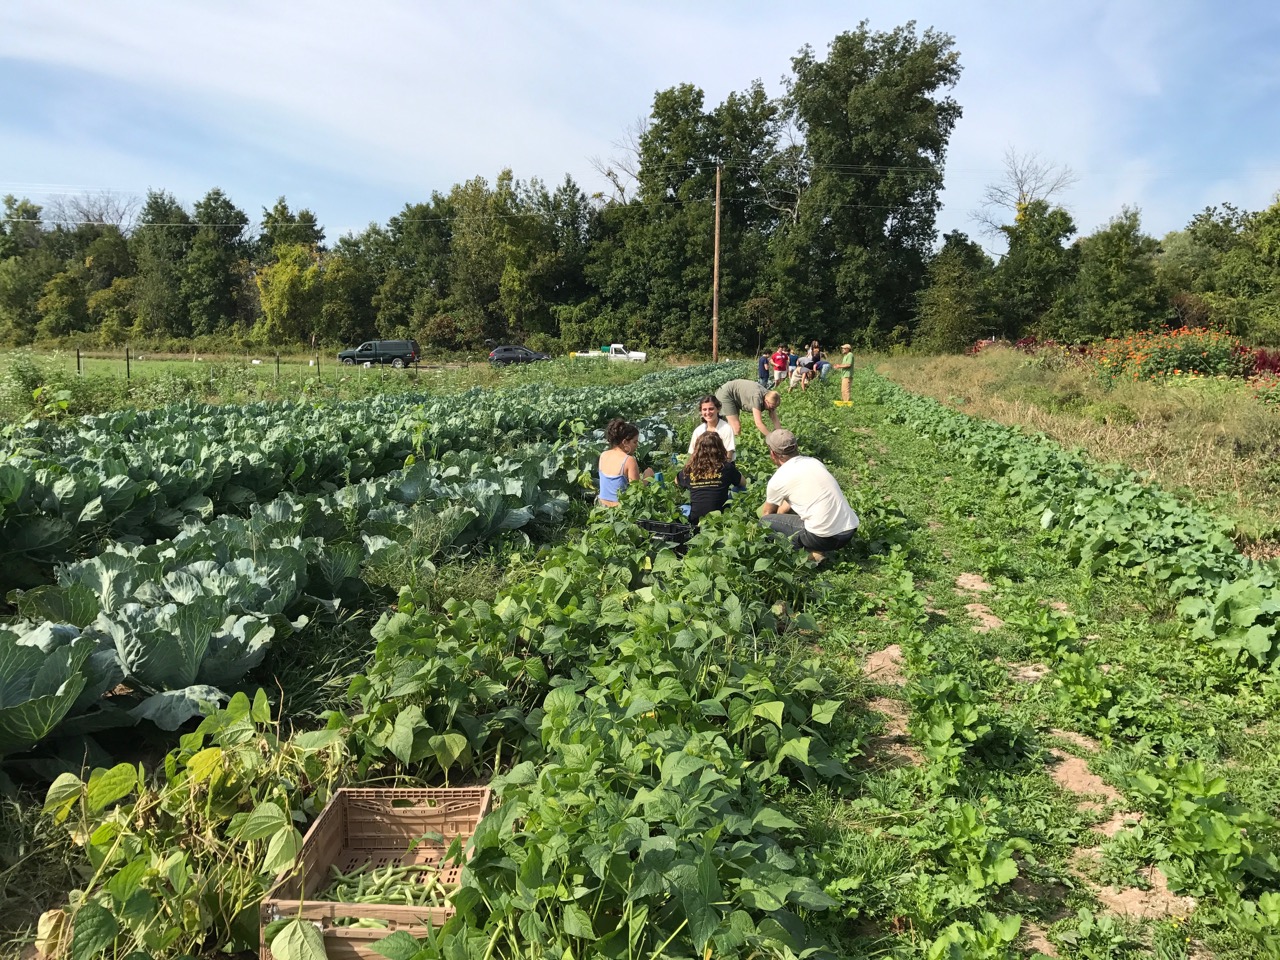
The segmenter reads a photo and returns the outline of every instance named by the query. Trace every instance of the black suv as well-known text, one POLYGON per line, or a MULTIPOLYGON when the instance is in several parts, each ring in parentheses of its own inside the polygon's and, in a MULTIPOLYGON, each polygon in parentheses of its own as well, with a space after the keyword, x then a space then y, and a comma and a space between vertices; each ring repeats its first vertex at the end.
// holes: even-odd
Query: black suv
POLYGON ((503 365, 515 363, 527 363, 551 359, 550 355, 532 350, 520 345, 502 345, 492 350, 488 359, 496 365, 503 365))
POLYGON ((368 363, 379 364, 389 364, 399 369, 419 361, 420 355, 419 344, 414 340, 374 340, 363 343, 355 349, 342 351, 337 354, 338 360, 345 365, 351 365, 368 363))

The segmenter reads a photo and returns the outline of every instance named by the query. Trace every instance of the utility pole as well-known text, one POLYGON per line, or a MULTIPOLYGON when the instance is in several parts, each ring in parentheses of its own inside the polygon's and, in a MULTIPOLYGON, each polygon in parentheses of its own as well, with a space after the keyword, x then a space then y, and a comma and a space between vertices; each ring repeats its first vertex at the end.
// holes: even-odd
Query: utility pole
POLYGON ((718 163, 716 173, 714 244, 713 277, 712 332, 712 362, 718 362, 718 328, 719 294, 720 246, 721 177, 722 173, 722 164, 718 163))

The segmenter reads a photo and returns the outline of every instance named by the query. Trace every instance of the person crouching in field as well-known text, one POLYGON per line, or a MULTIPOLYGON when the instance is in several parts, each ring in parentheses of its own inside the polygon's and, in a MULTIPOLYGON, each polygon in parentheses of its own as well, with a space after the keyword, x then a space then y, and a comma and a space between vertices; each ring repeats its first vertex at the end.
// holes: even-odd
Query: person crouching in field
POLYGON ((799 359, 788 381, 788 393, 792 392, 798 383, 803 391, 807 390, 809 383, 818 375, 815 368, 808 356, 804 356, 799 359))
POLYGON ((598 466, 599 482, 597 502, 602 506, 615 507, 619 505, 621 495, 631 482, 641 481, 646 482, 655 475, 651 468, 646 468, 641 474, 635 454, 639 441, 639 431, 636 425, 619 418, 610 422, 606 428, 605 438, 609 446, 600 456, 598 466))
POLYGON ((731 488, 743 486, 743 478, 736 466, 730 461, 720 436, 715 431, 707 431, 700 435, 695 442, 692 454, 687 463, 677 476, 677 484, 690 492, 690 505, 689 520, 696 527, 702 516, 722 510, 729 496, 731 488))
POLYGON ((850 542, 859 524, 858 518, 848 503, 838 482, 821 462, 814 458, 799 455, 796 438, 790 430, 778 429, 767 434, 766 443, 777 469, 768 482, 761 520, 778 535, 788 538, 794 546, 809 550, 811 559, 820 564, 826 553, 843 547, 850 542))

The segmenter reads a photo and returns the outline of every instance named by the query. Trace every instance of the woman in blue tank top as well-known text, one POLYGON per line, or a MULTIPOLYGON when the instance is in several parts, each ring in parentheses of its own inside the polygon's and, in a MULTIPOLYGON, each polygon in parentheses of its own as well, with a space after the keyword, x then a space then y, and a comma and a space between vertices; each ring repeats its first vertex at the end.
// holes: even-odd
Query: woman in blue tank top
POLYGON ((652 477, 654 473, 652 469, 647 469, 641 474, 635 456, 639 432, 635 425, 622 419, 615 419, 606 427, 605 438, 609 446, 600 456, 598 465, 599 483, 598 504, 609 507, 618 506, 621 494, 631 482, 652 477))

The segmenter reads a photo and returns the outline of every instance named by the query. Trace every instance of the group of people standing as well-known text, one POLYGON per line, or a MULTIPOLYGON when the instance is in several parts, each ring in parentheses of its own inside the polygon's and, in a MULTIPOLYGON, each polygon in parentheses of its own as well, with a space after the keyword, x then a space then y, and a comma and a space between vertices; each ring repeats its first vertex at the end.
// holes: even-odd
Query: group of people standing
POLYGON ((788 392, 793 391, 797 385, 804 391, 813 380, 826 377, 833 368, 841 371, 842 401, 849 401, 850 384, 854 360, 851 345, 847 343, 840 345, 841 358, 839 363, 831 363, 821 349, 819 342, 814 340, 802 354, 796 354, 792 347, 781 343, 772 354, 761 354, 757 361, 758 382, 762 387, 779 386, 784 379, 788 381, 788 392))
MULTIPOLYGON (((721 510, 735 489, 743 489, 746 482, 735 464, 737 437, 742 433, 741 414, 750 410, 757 429, 764 435, 775 470, 768 483, 760 520, 775 533, 788 539, 794 546, 808 550, 815 562, 822 562, 826 554, 849 543, 860 523, 835 478, 818 459, 800 455, 795 434, 781 426, 777 412, 782 396, 765 383, 743 379, 733 380, 699 401, 700 424, 692 434, 686 463, 677 476, 677 484, 690 492, 689 520, 695 527, 703 516, 721 510), (772 428, 765 426, 764 415, 770 416, 772 428)), ((609 445, 599 460, 600 481, 598 503, 609 508, 618 505, 621 492, 632 482, 647 482, 655 476, 653 469, 641 471, 635 457, 639 434, 637 426, 619 418, 608 425, 605 439, 609 445)), ((848 346, 839 369, 851 370, 852 358, 848 346)))

